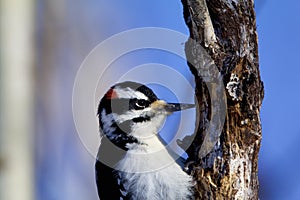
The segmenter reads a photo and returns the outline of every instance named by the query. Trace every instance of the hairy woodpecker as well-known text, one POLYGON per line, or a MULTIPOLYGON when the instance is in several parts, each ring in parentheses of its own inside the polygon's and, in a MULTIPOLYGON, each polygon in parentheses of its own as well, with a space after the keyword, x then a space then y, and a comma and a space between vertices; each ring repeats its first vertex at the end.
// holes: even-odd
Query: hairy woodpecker
POLYGON ((191 176, 184 172, 181 166, 176 162, 172 152, 168 150, 158 134, 160 128, 168 115, 174 112, 194 107, 192 104, 166 103, 165 101, 158 99, 151 89, 141 84, 133 82, 123 82, 115 85, 110 88, 101 100, 98 109, 101 138, 101 142, 98 153, 95 167, 96 169, 96 179, 98 194, 101 200, 131 199, 134 200, 179 200, 192 199, 192 180, 191 176))

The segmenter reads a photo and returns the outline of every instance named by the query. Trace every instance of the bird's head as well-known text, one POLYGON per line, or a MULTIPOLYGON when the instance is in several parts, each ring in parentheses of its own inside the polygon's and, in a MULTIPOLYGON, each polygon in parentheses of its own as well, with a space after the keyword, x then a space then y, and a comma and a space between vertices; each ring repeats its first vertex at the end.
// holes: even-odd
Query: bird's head
POLYGON ((98 112, 100 127, 102 131, 110 141, 121 148, 126 149, 126 145, 130 143, 137 143, 141 141, 145 138, 155 136, 169 114, 178 111, 194 107, 194 105, 190 104, 168 103, 163 100, 158 99, 152 90, 146 86, 139 83, 131 82, 122 82, 111 87, 106 93, 101 100, 98 108, 98 112))

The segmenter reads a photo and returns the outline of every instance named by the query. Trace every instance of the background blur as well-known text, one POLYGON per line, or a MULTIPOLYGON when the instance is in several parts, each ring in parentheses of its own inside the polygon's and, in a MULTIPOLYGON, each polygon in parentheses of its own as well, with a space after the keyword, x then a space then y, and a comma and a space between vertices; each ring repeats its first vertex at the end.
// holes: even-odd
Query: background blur
MULTIPOLYGON (((0 139, 0 199, 7 200, 68 200, 97 199, 96 189, 94 181, 94 159, 81 142, 76 131, 72 114, 72 91, 76 74, 82 62, 92 49, 102 41, 117 33, 134 28, 151 26, 168 28, 188 34, 182 15, 181 1, 165 1, 155 0, 149 1, 131 0, 91 1, 77 0, 0 0, 0 139)), ((300 19, 298 15, 300 8, 300 1, 258 0, 256 4, 257 22, 259 37, 261 75, 265 85, 265 97, 262 109, 263 138, 259 161, 260 199, 286 199, 293 200, 300 199, 300 163, 299 154, 300 150, 299 105, 300 99, 299 82, 300 67, 298 63, 300 40, 300 19)), ((185 66, 173 66, 191 82, 192 78, 185 66)), ((173 59, 156 53, 144 60, 149 62, 153 59, 173 59)), ((172 94, 165 96, 174 100, 172 94)), ((160 92, 160 97, 165 93, 160 92)))

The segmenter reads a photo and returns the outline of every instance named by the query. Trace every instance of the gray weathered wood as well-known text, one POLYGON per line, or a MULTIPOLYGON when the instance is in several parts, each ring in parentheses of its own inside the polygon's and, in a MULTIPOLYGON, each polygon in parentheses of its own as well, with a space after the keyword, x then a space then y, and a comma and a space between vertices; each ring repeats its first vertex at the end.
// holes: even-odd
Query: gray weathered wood
POLYGON ((195 77, 196 85, 196 99, 198 106, 196 129, 193 142, 187 151, 189 158, 188 167, 197 182, 195 189, 196 199, 258 199, 258 156, 261 140, 261 124, 259 115, 263 97, 263 84, 260 78, 258 56, 258 43, 254 7, 254 2, 250 0, 182 0, 185 20, 190 32, 190 38, 186 44, 186 53, 190 68, 195 77), (217 125, 212 129, 210 125, 217 125))

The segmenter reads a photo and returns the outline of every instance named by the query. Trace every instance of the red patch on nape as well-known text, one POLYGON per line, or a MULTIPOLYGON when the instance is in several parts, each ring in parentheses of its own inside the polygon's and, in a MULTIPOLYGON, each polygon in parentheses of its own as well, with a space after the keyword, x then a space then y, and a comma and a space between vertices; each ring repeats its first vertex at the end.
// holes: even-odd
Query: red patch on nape
POLYGON ((105 98, 108 99, 114 99, 118 98, 118 96, 114 89, 111 88, 105 95, 105 98))

